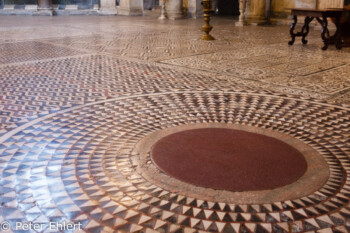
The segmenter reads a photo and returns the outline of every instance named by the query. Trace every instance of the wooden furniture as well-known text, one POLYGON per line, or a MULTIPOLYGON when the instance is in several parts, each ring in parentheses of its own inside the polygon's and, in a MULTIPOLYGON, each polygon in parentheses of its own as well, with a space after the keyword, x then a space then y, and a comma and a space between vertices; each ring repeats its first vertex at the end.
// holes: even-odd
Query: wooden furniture
MULTIPOLYGON (((344 6, 345 11, 340 20, 340 26, 342 34, 342 47, 350 47, 350 5, 346 5, 348 6, 344 6)), ((332 19, 333 22, 335 22, 335 19, 332 19)))
POLYGON ((288 45, 293 45, 296 37, 302 37, 302 43, 307 44, 306 36, 308 35, 309 31, 309 25, 312 20, 316 18, 316 20, 322 25, 322 30, 321 37, 324 43, 323 50, 326 50, 330 44, 335 44, 337 49, 341 49, 342 45, 342 28, 340 25, 340 20, 342 16, 346 10, 342 8, 336 9, 326 9, 322 10, 316 9, 308 9, 294 8, 290 10, 293 17, 294 21, 291 26, 290 30, 290 34, 292 38, 288 45), (301 32, 294 33, 294 30, 297 23, 297 16, 305 16, 305 20, 301 32), (331 37, 328 28, 328 18, 332 18, 336 27, 336 33, 331 37))

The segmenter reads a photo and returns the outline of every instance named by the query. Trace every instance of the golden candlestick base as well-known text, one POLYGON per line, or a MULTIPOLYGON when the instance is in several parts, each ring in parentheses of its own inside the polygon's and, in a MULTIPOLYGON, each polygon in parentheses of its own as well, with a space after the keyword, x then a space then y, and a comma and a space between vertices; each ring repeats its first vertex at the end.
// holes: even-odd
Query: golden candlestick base
POLYGON ((202 40, 215 40, 215 38, 209 34, 204 34, 206 35, 203 35, 199 38, 202 40))
POLYGON ((212 6, 211 4, 211 0, 203 0, 202 3, 203 10, 204 14, 204 18, 205 24, 206 25, 202 26, 202 31, 206 32, 205 33, 205 34, 201 36, 201 39, 204 40, 214 40, 216 39, 209 34, 213 27, 209 24, 210 20, 210 14, 212 6))
POLYGON ((209 26, 206 25, 202 26, 202 31, 203 31, 206 33, 200 37, 202 38, 200 39, 205 40, 215 40, 215 38, 208 33, 212 30, 213 27, 208 24, 209 26))

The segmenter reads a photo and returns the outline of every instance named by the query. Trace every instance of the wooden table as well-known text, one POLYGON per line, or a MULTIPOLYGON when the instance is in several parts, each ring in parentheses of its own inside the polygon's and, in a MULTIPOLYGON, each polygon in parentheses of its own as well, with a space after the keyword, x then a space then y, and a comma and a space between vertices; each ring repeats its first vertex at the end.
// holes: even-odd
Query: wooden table
POLYGON ((337 49, 341 49, 342 45, 342 33, 340 25, 340 19, 345 11, 343 8, 335 9, 326 9, 322 10, 316 9, 312 9, 292 8, 291 13, 293 16, 294 21, 291 26, 290 30, 290 34, 292 38, 288 45, 293 45, 296 37, 302 37, 302 43, 307 44, 306 36, 308 35, 309 31, 309 25, 311 21, 315 18, 322 26, 322 30, 321 37, 324 43, 323 50, 327 49, 329 44, 335 44, 337 49), (294 30, 297 23, 297 16, 305 16, 304 24, 302 28, 301 32, 294 33, 294 30), (336 33, 331 37, 328 28, 328 22, 327 18, 331 18, 330 17, 335 19, 336 33))

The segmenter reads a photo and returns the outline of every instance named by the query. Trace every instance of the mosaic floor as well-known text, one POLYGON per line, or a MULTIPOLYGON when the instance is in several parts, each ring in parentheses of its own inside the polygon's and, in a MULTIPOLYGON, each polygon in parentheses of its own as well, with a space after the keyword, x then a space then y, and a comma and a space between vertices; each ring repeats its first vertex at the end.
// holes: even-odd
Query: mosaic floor
POLYGON ((316 30, 311 30, 308 45, 303 45, 298 40, 292 47, 288 46, 288 26, 261 27, 255 26, 236 28, 231 18, 213 18, 215 42, 200 41, 202 19, 194 20, 159 21, 151 17, 133 17, 63 16, 48 18, 38 17, 0 16, 0 219, 0 232, 181 232, 185 233, 204 232, 247 233, 282 232, 350 232, 350 66, 350 48, 345 48, 338 52, 333 46, 326 51, 321 50, 322 43, 316 30), (261 134, 273 136, 301 149, 311 170, 299 180, 289 185, 272 190, 237 192, 199 187, 177 180, 158 169, 151 159, 149 148, 160 132, 172 132, 199 125, 207 127, 218 126, 228 128, 248 129, 261 134))

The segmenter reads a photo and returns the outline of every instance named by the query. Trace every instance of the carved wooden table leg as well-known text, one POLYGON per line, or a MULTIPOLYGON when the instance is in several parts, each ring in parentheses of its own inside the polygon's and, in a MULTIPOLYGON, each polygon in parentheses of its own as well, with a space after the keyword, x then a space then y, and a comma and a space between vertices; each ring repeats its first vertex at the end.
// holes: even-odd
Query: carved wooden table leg
POLYGON ((340 17, 336 17, 335 26, 336 24, 336 31, 334 35, 335 43, 335 45, 337 49, 341 49, 342 47, 342 30, 340 24, 340 17))
POLYGON ((321 36, 324 43, 324 47, 323 45, 322 50, 326 50, 328 47, 330 40, 330 36, 328 28, 328 22, 326 17, 323 17, 322 20, 318 18, 317 17, 318 22, 322 25, 322 31, 321 36))
POLYGON ((309 26, 310 22, 315 18, 313 17, 309 17, 308 15, 305 19, 304 24, 302 28, 301 35, 302 33, 302 42, 303 44, 307 44, 308 41, 305 39, 307 36, 309 32, 309 26))
POLYGON ((290 28, 290 34, 292 38, 292 40, 288 42, 289 45, 293 45, 295 41, 295 37, 297 36, 297 33, 294 33, 294 30, 297 23, 297 16, 295 15, 294 14, 293 19, 294 20, 290 28))

